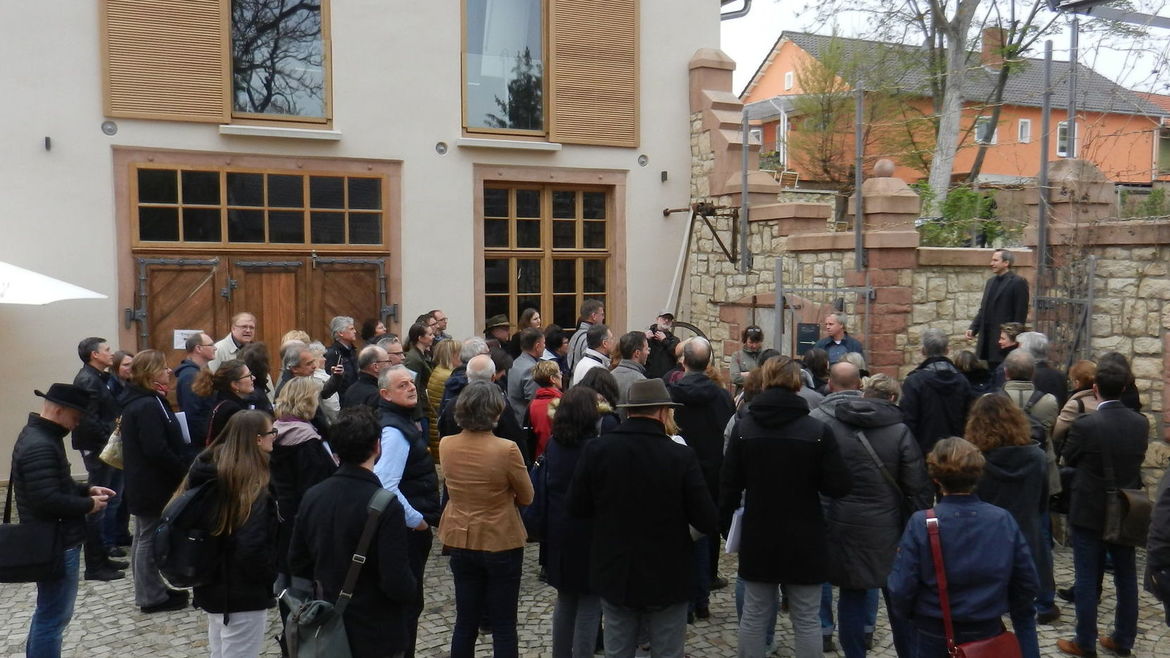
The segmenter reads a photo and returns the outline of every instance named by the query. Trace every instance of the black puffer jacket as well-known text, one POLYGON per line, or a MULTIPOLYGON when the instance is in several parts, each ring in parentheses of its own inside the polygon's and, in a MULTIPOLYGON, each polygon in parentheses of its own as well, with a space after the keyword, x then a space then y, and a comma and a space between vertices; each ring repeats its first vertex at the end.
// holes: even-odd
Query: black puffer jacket
POLYGON ((121 425, 125 480, 125 501, 131 514, 149 517, 158 517, 187 472, 194 454, 192 447, 184 442, 177 419, 164 398, 151 391, 131 385, 126 392, 121 425))
POLYGON ((277 537, 278 565, 282 571, 287 571, 285 560, 293 529, 292 525, 305 492, 314 485, 325 480, 335 472, 337 467, 327 447, 311 423, 290 416, 274 422, 274 427, 279 432, 273 448, 270 464, 272 489, 280 507, 282 519, 277 537))
POLYGON ((933 494, 922 455, 913 436, 903 423, 901 411, 892 402, 861 397, 857 390, 830 394, 811 415, 829 426, 836 437, 841 456, 852 478, 852 489, 847 496, 827 500, 827 529, 829 557, 829 581, 836 586, 851 589, 870 589, 884 586, 892 567, 898 543, 904 528, 904 514, 930 506, 933 494), (901 496, 885 478, 857 436, 862 432, 885 467, 911 501, 912 510, 905 510, 901 496))
MULTIPOLYGON (((279 516, 275 499, 267 492, 263 492, 253 503, 250 514, 244 524, 228 537, 223 560, 214 582, 194 589, 194 605, 210 613, 226 613, 263 610, 274 606, 273 585, 276 575, 276 529, 279 516)), ((217 479, 217 471, 209 451, 203 451, 193 464, 187 477, 188 487, 192 488, 217 479)))
POLYGON ((952 436, 963 436, 968 408, 972 397, 971 386, 966 377, 944 356, 926 358, 921 365, 909 374, 903 384, 903 394, 900 404, 905 423, 914 435, 923 454, 927 454, 938 440, 952 436))
POLYGON ((32 412, 27 424, 18 437, 14 448, 12 466, 12 481, 18 513, 21 521, 43 521, 62 520, 65 548, 81 545, 85 537, 85 515, 93 508, 93 501, 88 495, 88 486, 77 483, 72 479, 63 441, 69 430, 32 412))
POLYGON ((114 428, 121 409, 108 385, 109 374, 99 371, 90 365, 85 363, 76 375, 73 383, 90 392, 91 396, 89 405, 78 426, 72 431, 72 447, 79 450, 101 451, 106 444, 114 428))
POLYGON ((679 433, 696 454, 713 499, 718 499, 719 474, 723 461, 723 434, 729 420, 736 411, 729 392, 703 373, 687 372, 682 379, 668 386, 672 399, 683 406, 675 409, 675 419, 679 427, 679 433))
POLYGON ((725 537, 734 512, 745 494, 738 575, 749 581, 766 583, 819 584, 828 580, 828 550, 825 524, 819 495, 842 497, 851 491, 850 476, 841 457, 833 431, 823 423, 810 417, 807 402, 795 393, 782 388, 768 388, 754 398, 747 414, 738 421, 730 441, 720 480, 720 514, 725 537))
POLYGON ((1028 545, 1042 583, 1052 587, 1052 569, 1048 560, 1049 552, 1042 549, 1043 538, 1041 516, 1046 509, 1049 501, 1048 479, 1048 459, 1043 449, 1036 441, 1023 446, 1006 446, 993 449, 985 453, 986 463, 975 492, 981 500, 1009 511, 1017 523, 1028 545))

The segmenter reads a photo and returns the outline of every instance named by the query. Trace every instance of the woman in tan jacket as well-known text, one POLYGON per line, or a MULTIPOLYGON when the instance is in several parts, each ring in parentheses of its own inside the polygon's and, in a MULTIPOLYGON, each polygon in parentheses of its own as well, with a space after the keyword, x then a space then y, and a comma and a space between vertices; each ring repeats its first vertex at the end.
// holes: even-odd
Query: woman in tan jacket
POLYGON ((440 521, 438 537, 450 552, 450 566, 455 584, 457 613, 451 648, 451 658, 470 658, 474 655, 480 620, 486 611, 492 628, 493 655, 499 658, 517 657, 516 617, 524 547, 527 537, 517 505, 529 505, 533 499, 533 488, 517 443, 492 435, 492 429, 507 406, 498 387, 488 382, 473 382, 463 389, 456 402, 455 417, 463 432, 442 438, 440 451, 449 499, 440 521))
POLYGON ((1060 412, 1054 424, 1053 431, 1053 443, 1058 455, 1065 438, 1073 422, 1082 415, 1095 411, 1099 403, 1093 388, 1095 381, 1096 365, 1093 361, 1081 360, 1074 364, 1069 371, 1069 378, 1073 385, 1073 393, 1060 412))

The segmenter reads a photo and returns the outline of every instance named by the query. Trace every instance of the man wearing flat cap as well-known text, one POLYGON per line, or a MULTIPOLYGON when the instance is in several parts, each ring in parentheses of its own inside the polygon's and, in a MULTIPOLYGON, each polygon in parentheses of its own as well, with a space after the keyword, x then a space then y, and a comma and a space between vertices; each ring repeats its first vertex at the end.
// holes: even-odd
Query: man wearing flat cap
POLYGON ((485 322, 484 334, 484 338, 488 344, 489 348, 493 351, 501 349, 509 343, 511 324, 505 315, 501 314, 497 314, 488 318, 485 322))
POLYGON ((78 587, 81 546, 86 536, 85 515, 102 511, 115 492, 105 487, 79 484, 72 479, 63 439, 78 425, 91 401, 91 394, 81 387, 58 383, 51 386, 47 393, 34 392, 44 399, 41 414, 30 413, 28 422, 18 437, 13 452, 11 481, 21 522, 59 521, 64 551, 64 571, 56 578, 38 582, 37 606, 31 620, 26 649, 29 656, 60 655, 63 634, 71 618, 78 587))
POLYGON ((661 379, 649 379, 631 384, 623 408, 629 416, 615 430, 586 445, 569 491, 569 513, 593 521, 590 576, 592 589, 601 596, 605 628, 605 647, 613 655, 633 655, 638 643, 638 627, 644 622, 649 630, 652 655, 682 658, 684 654, 688 602, 693 593, 695 573, 690 527, 711 536, 718 531, 717 513, 694 451, 673 441, 664 429, 676 406, 661 379))

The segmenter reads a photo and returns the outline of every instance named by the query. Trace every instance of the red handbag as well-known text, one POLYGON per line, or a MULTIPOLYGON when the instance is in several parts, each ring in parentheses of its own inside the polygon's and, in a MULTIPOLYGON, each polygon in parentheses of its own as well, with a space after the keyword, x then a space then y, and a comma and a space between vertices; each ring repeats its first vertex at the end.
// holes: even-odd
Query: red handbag
POLYGON ((948 654, 952 658, 1023 658, 1016 635, 1005 629, 1000 634, 990 638, 956 645, 950 607, 947 582, 940 540, 938 520, 932 508, 925 511, 927 529, 931 546, 946 637, 948 654))

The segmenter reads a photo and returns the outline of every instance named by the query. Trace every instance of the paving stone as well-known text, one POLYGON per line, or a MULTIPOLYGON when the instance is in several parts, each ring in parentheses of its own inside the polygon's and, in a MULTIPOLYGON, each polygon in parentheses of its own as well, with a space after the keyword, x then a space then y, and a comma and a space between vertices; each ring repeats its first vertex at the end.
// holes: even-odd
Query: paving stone
MULTIPOLYGON (((108 582, 81 581, 74 619, 66 634, 63 655, 78 658, 105 657, 171 656, 180 657, 207 655, 206 614, 194 609, 144 615, 134 605, 131 579, 108 582)), ((421 658, 447 657, 455 615, 454 589, 447 560, 435 551, 427 565, 425 612, 420 620, 417 656, 421 658)), ((550 656, 552 614, 556 590, 537 580, 537 550, 532 546, 526 552, 518 615, 520 654, 527 657, 550 656)), ((711 618, 688 627, 687 653, 694 658, 735 657, 737 625, 734 602, 735 556, 721 557, 721 573, 732 580, 732 585, 711 594, 711 618)), ((0 656, 22 656, 25 637, 35 601, 35 587, 30 584, 0 584, 0 656)), ((1142 658, 1170 658, 1170 634, 1160 604, 1142 590, 1135 655, 1142 658)), ((1055 624, 1039 626, 1041 655, 1057 657, 1056 639, 1073 637, 1075 619, 1072 606, 1061 601, 1063 615, 1055 624)), ((883 606, 879 606, 878 628, 871 657, 888 658, 895 656, 883 606)), ((1071 548, 1058 547, 1055 554, 1056 583, 1063 588, 1073 581, 1071 548)), ((1111 626, 1115 602, 1111 578, 1107 577, 1100 613, 1100 627, 1105 633, 1111 626)), ((782 616, 777 625, 778 656, 792 656, 792 634, 787 618, 782 616)), ((480 636, 476 656, 491 657, 491 635, 480 636)), ((268 637, 276 634, 279 623, 275 609, 270 612, 268 637)), ((267 642, 263 656, 280 656, 275 642, 267 642)), ((1139 551, 1139 574, 1144 568, 1144 551, 1139 551)), ((824 654, 830 658, 844 654, 824 654)))

